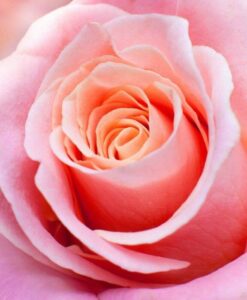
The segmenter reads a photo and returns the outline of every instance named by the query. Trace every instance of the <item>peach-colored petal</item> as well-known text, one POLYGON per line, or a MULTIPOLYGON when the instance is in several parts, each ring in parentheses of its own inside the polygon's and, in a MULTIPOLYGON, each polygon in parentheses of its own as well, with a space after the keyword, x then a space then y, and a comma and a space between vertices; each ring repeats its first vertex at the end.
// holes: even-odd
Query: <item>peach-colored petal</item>
MULTIPOLYGON (((96 151, 96 147, 95 134, 96 127, 99 121, 104 114, 109 112, 113 109, 120 108, 138 108, 135 105, 136 100, 130 95, 126 92, 122 90, 119 90, 114 94, 104 101, 103 105, 100 106, 93 109, 89 117, 88 124, 87 132, 86 133, 90 148, 94 150, 94 152, 96 151)), ((105 157, 105 151, 103 151, 103 152, 105 157)))
POLYGON ((82 135, 81 132, 80 127, 79 127, 77 122, 76 121, 77 116, 76 115, 76 109, 74 101, 73 100, 71 101, 64 101, 62 111, 63 109, 62 127, 63 131, 69 139, 73 142, 83 155, 90 157, 94 155, 93 151, 90 149, 86 139, 86 134, 82 135))
MULTIPOLYGON (((137 162, 135 166, 125 166, 131 170, 127 173, 133 175, 134 170, 136 173, 136 177, 128 176, 127 178, 124 176, 125 172, 116 172, 117 169, 102 173, 97 174, 93 171, 85 170, 69 160, 61 146, 61 141, 54 131, 51 137, 51 145, 54 152, 60 160, 72 167, 77 175, 79 181, 77 186, 81 186, 89 191, 90 198, 86 196, 82 198, 81 203, 86 211, 86 215, 92 214, 91 221, 104 222, 105 225, 109 224, 110 219, 109 216, 116 214, 116 225, 118 226, 123 222, 124 226, 129 223, 124 220, 124 207, 129 208, 126 212, 126 217, 130 221, 129 213, 130 204, 134 213, 137 201, 141 201, 141 204, 136 207, 142 206, 143 213, 147 204, 147 216, 150 215, 150 219, 140 219, 133 215, 132 222, 153 222, 155 216, 157 216, 157 209, 151 215, 150 212, 151 207, 148 204, 148 199, 150 196, 148 190, 149 184, 146 183, 150 180, 150 186, 155 186, 157 191, 159 186, 160 195, 157 193, 157 201, 162 201, 163 205, 177 205, 176 199, 181 199, 181 195, 186 192, 181 190, 180 193, 174 193, 175 189, 172 184, 175 174, 179 174, 184 182, 184 177, 186 172, 188 186, 190 186, 190 180, 197 180, 200 170, 197 159, 201 159, 201 150, 196 152, 199 158, 196 158, 194 154, 190 156, 190 151, 194 152, 194 148, 199 146, 191 143, 185 144, 183 142, 183 147, 178 145, 187 135, 187 140, 198 141, 196 137, 188 131, 188 123, 184 120, 183 124, 173 141, 167 149, 149 157, 145 158, 140 162, 137 162), (143 163, 149 170, 152 164, 152 169, 156 168, 156 171, 143 175, 142 169, 143 163), (100 203, 99 208, 102 207, 96 214, 100 213, 102 218, 96 219, 92 217, 96 215, 95 206, 96 203, 100 203), (163 202, 163 196, 164 190, 166 198, 172 197, 174 202, 163 202), (188 166, 193 167, 195 171, 190 173, 193 177, 188 176, 188 166), (163 164, 154 164, 157 155, 163 164), (188 157, 193 158, 193 163, 188 163, 188 157), (115 174, 121 175, 120 180, 115 178, 115 174), (132 191, 133 187, 135 190, 140 189, 139 193, 132 191), (94 189, 93 195, 90 191, 90 188, 94 189), (98 190, 92 187, 97 184, 98 190), (147 201, 143 200, 143 197, 147 197, 147 201), (104 211, 108 215, 102 215, 104 211), (190 147, 186 150, 184 146, 190 147), (102 189, 106 191, 105 193, 102 193, 102 189), (97 192, 100 191, 100 198, 97 192), (172 163, 176 159, 176 164, 172 163), (93 200, 90 197, 95 196, 93 200), (90 173, 95 175, 89 176, 90 173), (178 150, 175 153, 174 149, 178 150), (135 201, 132 200, 134 196, 135 201)), ((160 212, 163 219, 164 213, 168 213, 167 208, 160 212)))
MULTIPOLYGON (((82 152, 85 155, 90 157, 92 154, 88 148, 87 141, 86 131, 89 124, 90 116, 93 109, 99 105, 103 105, 105 97, 104 96, 108 91, 108 90, 124 84, 127 85, 132 82, 132 84, 141 82, 142 87, 146 86, 156 79, 157 80, 161 78, 153 73, 149 73, 138 69, 133 69, 122 64, 115 64, 112 72, 118 79, 119 77, 118 83, 111 83, 110 86, 107 78, 111 76, 110 72, 109 63, 106 63, 107 72, 103 72, 104 64, 102 64, 95 68, 89 76, 78 86, 76 91, 72 97, 74 98, 78 92, 77 105, 76 109, 72 102, 75 100, 68 102, 64 101, 64 112, 63 127, 64 131, 82 152), (118 76, 122 71, 127 73, 126 78, 118 76), (78 118, 74 117, 76 112, 77 112, 78 118), (78 126, 76 119, 78 119, 80 129, 78 126), (104 73, 104 79, 100 78, 104 73), (145 75, 146 79, 142 79, 145 75), (90 98, 90 102, 86 101, 90 98), (105 79, 106 73, 108 77, 106 78, 105 79)), ((154 150, 164 143, 171 132, 171 121, 151 104, 145 99, 148 104, 150 112, 150 142, 148 141, 147 147, 142 152, 142 156, 147 153, 154 150)), ((121 100, 123 104, 125 102, 121 100)))
POLYGON ((102 117, 97 125, 96 129, 97 143, 97 148, 99 152, 102 156, 104 155, 103 151, 99 151, 102 149, 101 145, 103 145, 106 137, 108 133, 116 128, 134 128, 138 130, 139 131, 145 131, 144 126, 139 123, 135 118, 145 113, 141 110, 133 108, 117 108, 105 114, 102 117))

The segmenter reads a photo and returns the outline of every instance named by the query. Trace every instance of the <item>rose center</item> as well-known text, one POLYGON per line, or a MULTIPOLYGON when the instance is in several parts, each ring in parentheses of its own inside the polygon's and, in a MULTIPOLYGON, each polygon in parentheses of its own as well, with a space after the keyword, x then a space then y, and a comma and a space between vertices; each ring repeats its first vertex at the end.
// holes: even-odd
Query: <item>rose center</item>
MULTIPOLYGON (((184 113, 189 114, 189 110, 185 110, 183 95, 177 86, 167 79, 148 71, 144 71, 122 63, 109 61, 91 66, 93 70, 74 73, 63 83, 63 89, 70 92, 61 100, 62 104, 61 128, 64 136, 64 147, 69 158, 75 163, 91 169, 103 170, 122 166, 140 160, 152 152, 164 146, 173 133, 182 121, 184 113)), ((101 59, 109 60, 109 56, 101 59)))

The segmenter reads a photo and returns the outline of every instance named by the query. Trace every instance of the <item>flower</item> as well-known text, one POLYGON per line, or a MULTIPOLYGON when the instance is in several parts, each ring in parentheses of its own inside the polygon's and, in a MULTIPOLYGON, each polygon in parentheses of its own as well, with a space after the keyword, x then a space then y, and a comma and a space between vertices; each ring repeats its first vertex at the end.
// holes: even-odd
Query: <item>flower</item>
MULTIPOLYGON (((1 233, 17 247, 48 267, 44 267, 23 257, 30 270, 40 270, 38 277, 45 285, 48 279, 43 274, 49 266, 49 276, 60 294, 62 282, 66 282, 64 297, 74 292, 88 298, 99 292, 100 299, 137 298, 148 296, 161 297, 211 299, 217 297, 224 300, 225 292, 214 287, 239 271, 245 263, 246 231, 246 178, 247 167, 244 86, 241 79, 245 78, 244 27, 245 4, 229 1, 208 4, 179 1, 168 4, 163 1, 143 1, 122 1, 120 8, 114 0, 106 4, 90 4, 98 1, 75 1, 36 22, 30 29, 13 54, 1 62, 0 71, 2 80, 0 117, 1 153, 0 165, 1 203, 1 233), (229 28, 229 39, 221 35, 227 24, 229 28), (109 284, 132 289, 111 290, 109 284), (220 29, 212 36, 215 23, 220 29), (216 4, 223 10, 223 14, 215 8, 216 4), (229 19, 237 29, 228 25, 229 19), (206 295, 200 293, 207 288, 206 295)), ((229 291, 234 299, 246 291, 240 279, 229 291)), ((12 253, 14 248, 3 239, 2 245, 12 253)), ((19 277, 11 275, 9 281, 15 284, 19 277)), ((3 271, 4 276, 10 275, 7 264, 3 271)), ((34 288, 30 299, 36 295, 34 288)), ((25 277, 27 282, 36 280, 25 277)), ((17 260, 18 267, 24 264, 17 260)), ((19 298, 27 298, 24 293, 19 298)), ((11 256, 5 251, 5 257, 11 256)))

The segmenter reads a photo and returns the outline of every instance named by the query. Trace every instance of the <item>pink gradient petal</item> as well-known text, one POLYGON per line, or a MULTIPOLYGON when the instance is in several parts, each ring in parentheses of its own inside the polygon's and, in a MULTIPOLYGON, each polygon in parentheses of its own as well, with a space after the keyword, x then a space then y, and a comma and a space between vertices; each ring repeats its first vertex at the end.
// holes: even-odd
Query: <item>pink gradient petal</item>
POLYGON ((57 300, 76 299, 94 300, 98 299, 96 293, 103 288, 97 283, 93 283, 89 281, 84 282, 62 274, 37 262, 16 248, 8 241, 4 237, 0 236, 0 299, 23 300, 21 299, 30 300, 36 299, 39 300, 57 300))
POLYGON ((88 24, 90 22, 104 23, 116 17, 124 14, 124 12, 118 8, 102 4, 92 6, 70 5, 61 8, 49 14, 34 22, 16 49, 20 53, 24 53, 38 56, 53 57, 57 57, 67 44, 72 41, 75 36, 80 32, 84 25, 88 24))
POLYGON ((0 233, 12 243, 16 247, 40 262, 44 264, 49 265, 51 266, 52 264, 48 259, 39 252, 37 250, 31 243, 25 235, 19 226, 14 215, 10 205, 7 201, 1 191, 0 193, 0 233))
POLYGON ((205 202, 201 208, 199 213, 189 222, 174 234, 156 243, 134 247, 135 250, 150 254, 178 258, 189 261, 190 265, 187 269, 181 270, 162 276, 163 282, 172 283, 181 283, 209 273, 235 259, 245 251, 246 240, 247 212, 247 200, 246 198, 247 188, 245 179, 247 171, 247 154, 239 142, 231 152, 219 171, 213 185, 208 194, 205 202), (238 180, 233 181, 233 178, 238 178, 238 180))
POLYGON ((124 269, 134 272, 147 273, 164 272, 173 269, 179 269, 187 266, 186 262, 179 261, 158 257, 146 255, 123 248, 106 242, 100 238, 90 229, 89 229, 76 217, 73 206, 73 200, 67 178, 66 179, 66 174, 60 162, 54 162, 50 161, 47 165, 43 164, 40 165, 36 178, 36 183, 41 192, 42 192, 51 206, 60 218, 60 219, 73 235, 94 252, 102 256, 108 260, 124 269), (60 198, 60 202, 56 200, 60 198), (54 180, 56 178, 60 178, 58 179, 54 180))
POLYGON ((246 253, 232 262, 211 274, 194 280, 188 283, 174 286, 156 289, 112 289, 104 292, 98 295, 99 300, 113 300, 117 299, 126 300, 137 300, 141 299, 144 300, 155 299, 184 300, 198 299, 203 300, 219 300, 246 299, 247 291, 246 281, 247 279, 247 255, 246 253))
POLYGON ((108 34, 99 24, 95 23, 97 20, 97 18, 94 19, 89 23, 82 24, 82 28, 76 36, 62 51, 58 57, 55 63, 45 78, 44 82, 42 84, 42 88, 40 89, 40 93, 46 89, 51 83, 58 79, 62 78, 66 78, 66 76, 71 75, 73 72, 78 73, 78 77, 86 76, 87 71, 91 69, 90 62, 93 66, 92 60, 102 56, 110 55, 114 54, 111 44, 110 38, 108 34), (84 65, 85 63, 85 70, 83 69, 84 65), (87 65, 89 66, 87 69, 87 65))

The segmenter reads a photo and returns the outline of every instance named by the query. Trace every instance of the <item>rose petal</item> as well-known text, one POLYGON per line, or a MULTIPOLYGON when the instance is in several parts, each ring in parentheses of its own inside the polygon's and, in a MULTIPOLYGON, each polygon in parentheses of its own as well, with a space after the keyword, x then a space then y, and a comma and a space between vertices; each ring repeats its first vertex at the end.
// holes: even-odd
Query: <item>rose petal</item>
POLYGON ((124 12, 118 8, 102 4, 97 5, 89 5, 85 6, 77 5, 69 5, 56 10, 49 14, 34 22, 20 43, 17 49, 18 53, 23 53, 40 56, 49 57, 56 57, 73 38, 80 32, 84 25, 88 24, 90 22, 95 22, 104 23, 120 15, 124 14, 124 12))
POLYGON ((92 59, 100 59, 101 56, 111 55, 115 53, 112 48, 110 39, 108 34, 98 23, 91 23, 97 21, 96 17, 89 23, 82 24, 82 28, 76 36, 62 51, 58 57, 55 63, 45 78, 45 79, 40 90, 40 93, 46 89, 51 83, 60 78, 64 78, 74 72, 79 73, 79 79, 80 78, 86 75, 80 73, 84 73, 83 64, 86 64, 86 68, 85 73, 91 69, 90 63, 93 65, 92 59))
POLYGON ((104 257, 108 260, 124 269, 135 272, 147 273, 159 272, 163 271, 164 272, 172 269, 183 268, 187 266, 187 263, 174 260, 146 255, 113 245, 106 242, 100 238, 92 231, 85 226, 81 221, 76 218, 73 207, 73 199, 71 199, 70 185, 66 184, 67 181, 66 176, 59 162, 51 162, 47 165, 43 164, 40 165, 36 178, 36 183, 38 187, 42 192, 51 206, 71 233, 85 245, 96 253, 104 257), (59 180, 54 180, 55 178, 59 178, 59 180), (56 199, 60 199, 59 203, 56 199))
POLYGON ((119 7, 129 12, 134 14, 141 13, 153 13, 158 12, 160 13, 176 15, 176 12, 179 6, 179 2, 177 1, 163 0, 134 0, 136 1, 130 0, 120 0, 122 1, 116 0, 73 0, 71 4, 89 4, 106 3, 114 6, 119 7))
POLYGON ((0 233, 6 238, 13 244, 27 254, 31 256, 35 259, 43 263, 51 266, 52 264, 48 259, 39 252, 38 252, 36 248, 34 248, 21 229, 18 224, 16 220, 10 205, 6 200, 1 191, 0 194, 0 233))
POLYGON ((102 289, 98 283, 86 282, 68 277, 37 262, 10 244, 6 239, 1 236, 0 239, 0 279, 0 295, 1 299, 7 299, 18 300, 22 299, 29 300, 38 299, 36 300, 50 299, 63 300, 72 298, 76 299, 95 300, 97 299, 96 294, 98 290, 102 289))
POLYGON ((178 258, 189 261, 190 265, 187 269, 176 271, 175 274, 166 274, 161 277, 164 283, 180 283, 209 273, 235 259, 244 252, 246 243, 247 210, 246 212, 247 202, 246 195, 247 191, 246 182, 244 179, 247 172, 247 154, 241 144, 239 143, 231 152, 219 171, 205 202, 199 212, 194 218, 175 233, 158 242, 147 245, 136 246, 133 250, 155 255, 178 258), (238 178, 233 183, 232 178, 238 178))
POLYGON ((145 300, 152 299, 165 299, 178 300, 198 299, 202 300, 215 299, 223 300, 230 299, 245 299, 247 292, 246 282, 247 274, 247 255, 245 254, 236 260, 213 273, 203 277, 194 280, 188 283, 176 286, 154 289, 114 289, 106 291, 98 295, 99 300, 113 300, 117 299, 126 300, 137 300, 141 299, 145 300))

